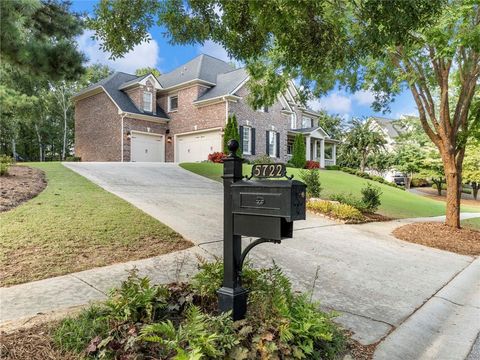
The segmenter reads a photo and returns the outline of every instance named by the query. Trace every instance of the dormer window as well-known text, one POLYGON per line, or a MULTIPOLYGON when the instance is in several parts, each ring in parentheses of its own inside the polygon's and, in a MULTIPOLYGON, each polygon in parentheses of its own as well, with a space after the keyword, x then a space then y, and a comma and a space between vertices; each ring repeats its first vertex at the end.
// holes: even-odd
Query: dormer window
POLYGON ((148 112, 152 112, 152 108, 153 96, 151 92, 147 91, 146 90, 143 94, 143 110, 148 112))
POLYGON ((168 112, 170 112, 178 110, 178 95, 173 95, 168 97, 168 112))
POLYGON ((312 128, 313 126, 313 122, 311 118, 307 117, 304 116, 302 119, 302 128, 312 128))
POLYGON ((267 113, 269 111, 268 106, 263 106, 258 109, 257 110, 258 112, 262 112, 267 113))

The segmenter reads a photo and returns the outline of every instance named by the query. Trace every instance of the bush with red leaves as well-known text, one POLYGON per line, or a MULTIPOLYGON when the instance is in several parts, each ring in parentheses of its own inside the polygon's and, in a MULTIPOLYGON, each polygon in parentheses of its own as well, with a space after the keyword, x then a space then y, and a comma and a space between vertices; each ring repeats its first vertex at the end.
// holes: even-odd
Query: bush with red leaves
POLYGON ((320 168, 320 165, 318 161, 310 161, 310 160, 306 162, 305 169, 316 169, 320 168))
POLYGON ((222 152, 215 152, 208 155, 208 161, 210 161, 214 163, 223 163, 223 159, 226 155, 222 152))

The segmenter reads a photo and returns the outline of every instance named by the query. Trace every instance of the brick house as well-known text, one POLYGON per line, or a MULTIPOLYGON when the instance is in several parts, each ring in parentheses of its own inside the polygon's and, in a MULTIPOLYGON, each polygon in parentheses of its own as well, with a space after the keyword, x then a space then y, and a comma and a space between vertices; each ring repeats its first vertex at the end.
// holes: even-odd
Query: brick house
POLYGON ((75 153, 85 161, 157 161, 193 162, 206 160, 209 153, 222 151, 223 129, 230 114, 235 114, 238 120, 244 157, 252 159, 265 153, 277 161, 287 161, 291 155, 293 140, 297 132, 305 137, 307 160, 317 160, 323 166, 335 163, 337 142, 318 126, 318 113, 304 107, 295 101, 297 94, 293 81, 285 93, 270 107, 255 111, 247 104, 248 86, 248 75, 244 68, 236 69, 222 60, 203 54, 157 79, 152 73, 139 77, 117 71, 105 79, 84 89, 75 95, 75 153))

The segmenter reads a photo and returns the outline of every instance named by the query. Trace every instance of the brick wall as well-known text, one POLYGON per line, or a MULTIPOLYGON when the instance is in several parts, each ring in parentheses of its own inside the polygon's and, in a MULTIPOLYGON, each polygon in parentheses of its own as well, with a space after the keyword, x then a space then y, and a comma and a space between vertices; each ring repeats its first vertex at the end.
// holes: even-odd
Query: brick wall
POLYGON ((132 101, 137 107, 141 111, 143 112, 143 95, 146 90, 152 93, 152 105, 153 113, 156 114, 156 90, 153 83, 149 80, 147 80, 146 85, 138 85, 133 88, 126 90, 125 91, 132 101))
POLYGON ((169 126, 172 142, 166 145, 166 161, 174 161, 174 151, 175 147, 174 140, 174 135, 189 132, 213 128, 224 127, 226 118, 226 105, 224 101, 219 103, 198 107, 192 103, 209 88, 199 85, 194 85, 168 94, 163 94, 157 98, 162 108, 166 111, 168 111, 167 99, 169 95, 178 95, 178 110, 167 113, 170 118, 169 126))
POLYGON ((121 119, 116 106, 104 92, 77 101, 75 105, 75 155, 81 157, 83 161, 120 161, 121 153, 121 119))
POLYGON ((248 87, 244 85, 236 94, 243 98, 237 102, 229 102, 229 114, 235 114, 240 127, 248 125, 255 128, 256 136, 255 143, 256 155, 244 155, 248 159, 252 159, 264 154, 266 154, 266 131, 275 131, 280 133, 280 157, 273 160, 287 162, 287 132, 290 127, 290 116, 281 113, 282 105, 278 102, 268 108, 268 112, 261 112, 253 110, 247 103, 248 87))

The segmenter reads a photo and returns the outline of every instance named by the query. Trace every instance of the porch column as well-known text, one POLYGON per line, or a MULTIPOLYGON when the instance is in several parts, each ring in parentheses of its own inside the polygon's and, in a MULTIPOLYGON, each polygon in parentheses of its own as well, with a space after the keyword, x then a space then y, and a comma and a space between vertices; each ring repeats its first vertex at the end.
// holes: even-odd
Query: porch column
POLYGON ((311 138, 310 136, 306 136, 306 159, 307 161, 311 160, 311 138))
POLYGON ((320 167, 323 168, 325 167, 325 143, 324 139, 321 139, 320 142, 320 167))
POLYGON ((315 139, 313 143, 314 147, 313 145, 313 160, 316 161, 317 161, 318 158, 317 149, 318 140, 315 139))
POLYGON ((333 147, 332 154, 333 164, 336 165, 336 143, 333 143, 333 147))

